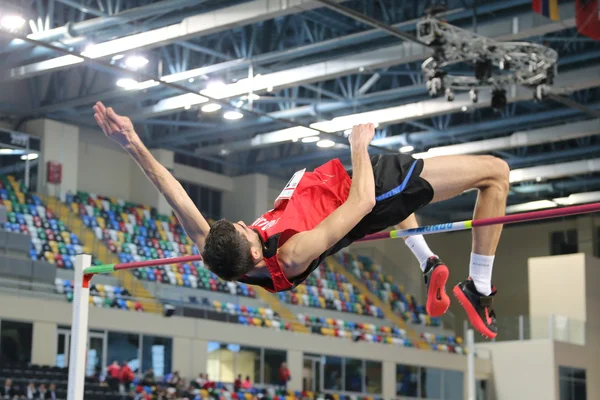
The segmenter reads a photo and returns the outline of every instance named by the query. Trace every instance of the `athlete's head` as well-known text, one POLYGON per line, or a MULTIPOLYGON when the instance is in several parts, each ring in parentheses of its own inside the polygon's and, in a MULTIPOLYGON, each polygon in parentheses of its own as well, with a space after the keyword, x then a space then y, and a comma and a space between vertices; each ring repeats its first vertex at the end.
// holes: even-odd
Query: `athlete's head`
POLYGON ((259 261, 262 260, 262 247, 259 239, 255 232, 250 229, 242 222, 232 223, 226 220, 218 220, 211 228, 206 238, 204 250, 202 254, 205 263, 209 269, 222 279, 228 281, 232 281, 242 277, 252 270, 259 261))

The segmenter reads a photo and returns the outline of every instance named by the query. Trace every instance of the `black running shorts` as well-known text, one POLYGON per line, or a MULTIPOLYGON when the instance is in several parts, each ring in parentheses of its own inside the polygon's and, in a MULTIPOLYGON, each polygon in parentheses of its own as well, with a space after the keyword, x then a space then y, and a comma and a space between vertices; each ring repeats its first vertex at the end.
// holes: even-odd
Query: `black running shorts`
MULTIPOLYGON (((357 240, 367 235, 384 230, 401 222, 413 213, 432 201, 434 193, 432 186, 420 176, 425 162, 421 159, 416 159, 409 155, 403 154, 392 155, 377 155, 371 158, 375 182, 376 204, 373 209, 346 237, 352 241, 357 240)), ((348 171, 349 175, 352 176, 352 171, 348 171)))

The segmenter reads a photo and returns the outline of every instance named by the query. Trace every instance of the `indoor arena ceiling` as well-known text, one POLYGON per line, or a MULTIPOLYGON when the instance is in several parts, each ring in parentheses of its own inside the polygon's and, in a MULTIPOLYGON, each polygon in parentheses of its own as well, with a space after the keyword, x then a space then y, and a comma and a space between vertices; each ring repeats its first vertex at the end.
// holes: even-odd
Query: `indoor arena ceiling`
MULTIPOLYGON (((526 41, 546 45, 559 53, 558 70, 552 90, 563 97, 534 102, 531 89, 510 87, 507 104, 496 112, 490 106, 490 93, 481 92, 477 103, 472 102, 467 92, 456 94, 453 102, 429 97, 420 64, 433 53, 431 49, 413 40, 416 25, 431 2, 416 0, 251 0, 1 0, 0 5, 0 71, 0 117, 17 131, 27 119, 45 117, 94 128, 92 105, 99 100, 132 118, 146 145, 174 150, 186 162, 230 175, 258 172, 286 179, 296 169, 314 167, 335 156, 349 166, 349 152, 343 132, 364 114, 380 121, 371 152, 410 152, 425 157, 437 154, 494 154, 508 161, 513 171, 510 205, 543 200, 576 202, 581 193, 600 191, 600 43, 576 33, 574 2, 560 2, 560 21, 553 21, 532 12, 531 0, 449 0, 442 18, 451 24, 500 41, 526 41), (18 29, 19 22, 2 17, 21 14, 24 24, 18 29)), ((467 194, 431 210, 442 213, 470 208, 473 197, 467 194)))

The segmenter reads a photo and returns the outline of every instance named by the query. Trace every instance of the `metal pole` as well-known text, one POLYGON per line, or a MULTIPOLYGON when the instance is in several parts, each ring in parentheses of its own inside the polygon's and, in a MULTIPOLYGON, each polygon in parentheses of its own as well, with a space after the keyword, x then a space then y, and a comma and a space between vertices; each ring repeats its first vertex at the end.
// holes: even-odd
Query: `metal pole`
POLYGON ((24 182, 25 186, 29 191, 30 187, 30 162, 29 157, 30 143, 30 139, 31 138, 27 137, 26 146, 26 151, 25 156, 26 154, 25 163, 25 173, 24 182))
POLYGON ((467 366, 468 388, 467 392, 469 400, 476 400, 476 390, 475 367, 475 352, 474 331, 471 329, 469 329, 466 336, 468 353, 467 358, 467 366))
POLYGON ((72 318, 68 382, 67 393, 67 400, 84 400, 84 392, 88 331, 89 293, 89 276, 85 276, 85 271, 91 264, 91 255, 85 254, 76 255, 75 266, 73 308, 72 318))
POLYGON ((523 315, 519 315, 519 340, 522 341, 524 340, 524 320, 523 315))

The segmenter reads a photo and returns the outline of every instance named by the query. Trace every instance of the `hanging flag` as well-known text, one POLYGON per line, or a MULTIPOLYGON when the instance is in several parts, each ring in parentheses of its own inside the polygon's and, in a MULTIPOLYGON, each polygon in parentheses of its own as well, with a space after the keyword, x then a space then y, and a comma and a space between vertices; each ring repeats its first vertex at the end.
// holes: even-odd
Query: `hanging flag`
POLYGON ((556 21, 560 19, 559 17, 558 0, 532 0, 532 10, 552 20, 556 21))
POLYGON ((576 0, 576 23, 577 29, 580 34, 584 35, 596 40, 600 40, 600 17, 599 0, 576 0))

